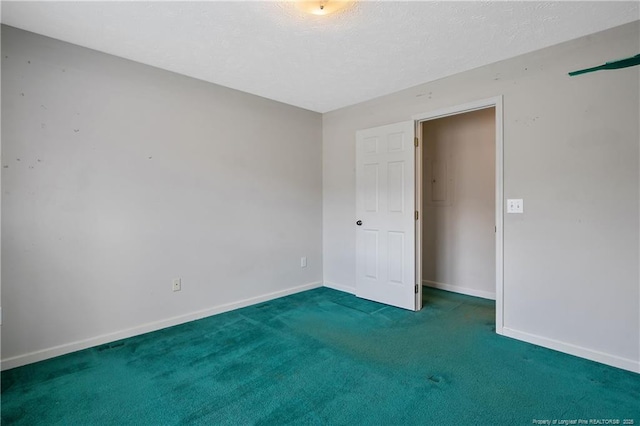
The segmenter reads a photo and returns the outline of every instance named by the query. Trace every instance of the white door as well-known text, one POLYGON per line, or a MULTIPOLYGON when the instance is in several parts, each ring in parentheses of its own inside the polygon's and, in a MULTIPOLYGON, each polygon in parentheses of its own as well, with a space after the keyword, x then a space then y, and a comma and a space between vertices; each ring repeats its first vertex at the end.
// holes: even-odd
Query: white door
POLYGON ((410 121, 358 131, 356 137, 356 296, 411 310, 421 309, 421 303, 416 296, 415 285, 415 172, 414 121, 410 121))

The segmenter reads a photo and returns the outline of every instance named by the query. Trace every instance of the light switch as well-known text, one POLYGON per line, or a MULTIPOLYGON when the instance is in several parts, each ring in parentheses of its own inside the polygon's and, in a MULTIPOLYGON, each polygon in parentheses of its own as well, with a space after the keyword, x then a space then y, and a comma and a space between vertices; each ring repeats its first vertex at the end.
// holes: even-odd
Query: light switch
POLYGON ((507 199, 507 213, 523 213, 523 199, 507 199))

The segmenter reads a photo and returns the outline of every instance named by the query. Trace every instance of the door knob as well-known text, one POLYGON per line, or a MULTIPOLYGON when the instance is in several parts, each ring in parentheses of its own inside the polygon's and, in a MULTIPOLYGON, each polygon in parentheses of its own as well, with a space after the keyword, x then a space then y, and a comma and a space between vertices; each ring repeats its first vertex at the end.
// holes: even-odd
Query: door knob
POLYGON ((356 225, 361 226, 362 225, 362 221, 360 220, 359 219, 356 223, 356 225))

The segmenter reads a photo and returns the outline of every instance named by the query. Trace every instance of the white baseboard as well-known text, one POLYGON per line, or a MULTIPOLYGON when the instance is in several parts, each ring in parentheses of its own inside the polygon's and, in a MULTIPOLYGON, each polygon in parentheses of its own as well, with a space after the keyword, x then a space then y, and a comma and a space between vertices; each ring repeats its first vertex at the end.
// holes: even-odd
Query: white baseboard
POLYGON ((324 281, 323 285, 326 287, 340 291, 352 294, 356 294, 356 290, 355 287, 349 286, 344 285, 329 281, 324 281))
POLYGON ((496 300, 496 296, 495 292, 489 292, 468 288, 451 285, 428 280, 423 280, 422 283, 425 286, 448 291, 459 293, 471 296, 483 298, 485 299, 496 300))
POLYGON ((245 299, 170 318, 145 324, 127 329, 79 341, 69 343, 1 360, 1 370, 5 370, 44 360, 69 353, 154 331, 237 309, 323 286, 321 282, 314 282, 279 291, 245 299))
POLYGON ((572 355, 633 372, 640 373, 640 360, 636 360, 628 359, 571 344, 540 336, 508 328, 503 326, 502 335, 529 343, 544 347, 572 355))

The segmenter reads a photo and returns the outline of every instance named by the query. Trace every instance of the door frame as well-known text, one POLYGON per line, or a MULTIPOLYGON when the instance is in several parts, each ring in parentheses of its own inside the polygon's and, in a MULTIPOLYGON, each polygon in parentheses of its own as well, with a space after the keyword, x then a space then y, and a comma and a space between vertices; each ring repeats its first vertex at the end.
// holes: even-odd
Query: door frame
POLYGON ((496 280, 496 312, 495 327, 496 333, 502 335, 504 326, 504 241, 504 154, 503 131, 503 96, 493 97, 411 116, 415 123, 415 133, 418 143, 415 154, 415 201, 418 217, 415 228, 416 234, 415 238, 416 244, 416 279, 419 291, 418 295, 421 301, 422 293, 422 227, 423 213, 422 209, 423 193, 423 170, 422 163, 423 147, 422 122, 489 108, 495 107, 495 214, 496 233, 495 231, 496 268, 495 272, 496 280))

